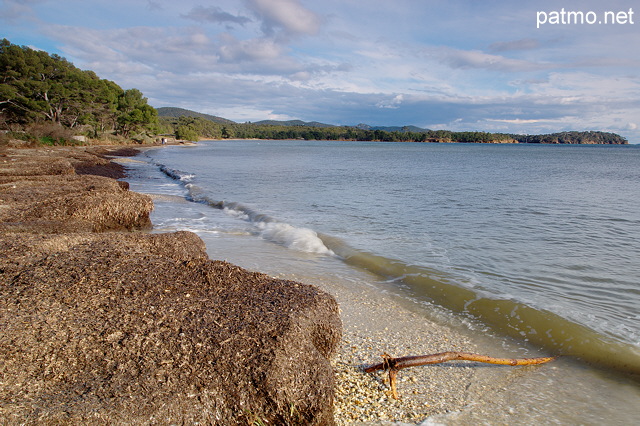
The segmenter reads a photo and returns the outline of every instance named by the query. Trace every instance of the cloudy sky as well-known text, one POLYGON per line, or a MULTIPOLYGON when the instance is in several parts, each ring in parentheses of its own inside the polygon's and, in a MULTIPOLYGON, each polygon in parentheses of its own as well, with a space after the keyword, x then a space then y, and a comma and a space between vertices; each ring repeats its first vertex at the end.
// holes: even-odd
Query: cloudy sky
POLYGON ((635 0, 584 1, 437 0, 0 0, 0 39, 62 55, 82 69, 90 69, 125 88, 139 88, 154 107, 175 106, 221 116, 238 122, 278 119, 314 120, 331 124, 412 125, 433 129, 476 130, 523 133, 545 133, 566 130, 599 130, 616 132, 640 144, 640 5, 635 0), (562 10, 582 13, 584 24, 574 23, 562 10), (602 22, 613 15, 617 21, 614 25, 602 22))

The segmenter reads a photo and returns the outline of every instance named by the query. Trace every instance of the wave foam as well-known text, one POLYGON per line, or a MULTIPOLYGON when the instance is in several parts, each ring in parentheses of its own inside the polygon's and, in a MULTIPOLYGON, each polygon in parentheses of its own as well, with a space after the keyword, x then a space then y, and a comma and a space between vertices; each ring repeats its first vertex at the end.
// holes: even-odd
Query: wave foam
POLYGON ((164 165, 160 165, 159 167, 162 172, 166 175, 175 180, 181 181, 187 183, 192 181, 195 175, 190 173, 184 172, 176 169, 172 169, 164 165))
POLYGON ((188 192, 188 200, 208 205, 213 208, 219 209, 235 219, 246 221, 257 228, 257 234, 266 240, 303 252, 327 255, 334 255, 333 251, 326 246, 316 232, 309 228, 297 227, 281 222, 239 203, 213 200, 208 197, 203 189, 192 183, 196 175, 170 168, 165 165, 157 164, 161 172, 173 179, 183 183, 188 192))
POLYGON ((299 228, 285 223, 273 222, 259 222, 255 224, 260 231, 260 236, 265 239, 285 246, 285 247, 294 249, 305 252, 312 253, 330 255, 334 255, 333 251, 326 247, 315 231, 307 228, 299 228))

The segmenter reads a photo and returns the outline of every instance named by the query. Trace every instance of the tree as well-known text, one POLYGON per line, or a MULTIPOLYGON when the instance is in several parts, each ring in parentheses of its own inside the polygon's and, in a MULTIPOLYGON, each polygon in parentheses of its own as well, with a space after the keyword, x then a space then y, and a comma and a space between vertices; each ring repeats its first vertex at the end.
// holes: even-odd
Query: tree
POLYGON ((0 112, 6 126, 13 125, 25 126, 37 122, 47 121, 63 127, 73 128, 79 125, 90 125, 96 135, 113 129, 125 137, 144 130, 153 130, 157 123, 157 111, 147 104, 147 100, 138 89, 124 90, 114 82, 101 79, 92 71, 82 71, 62 57, 11 44, 8 40, 4 39, 0 42, 0 112))
POLYGON ((232 138, 234 133, 232 129, 230 129, 226 126, 223 126, 221 130, 221 134, 222 138, 227 139, 232 138))
POLYGON ((176 138, 180 140, 199 141, 199 133, 196 125, 197 119, 193 117, 183 116, 179 117, 175 132, 176 138))
POLYGON ((44 119, 59 124, 74 125, 76 117, 82 103, 83 89, 92 77, 97 79, 96 74, 88 75, 75 67, 65 59, 55 55, 49 56, 47 53, 13 45, 4 39, 0 45, 0 74, 4 88, 2 92, 6 102, 11 110, 12 116, 20 121, 30 121, 36 119, 44 119))
POLYGON ((147 100, 138 89, 130 89, 125 91, 118 97, 117 110, 117 133, 127 137, 134 133, 144 129, 148 129, 155 124, 157 124, 157 111, 152 107, 147 104, 147 100))

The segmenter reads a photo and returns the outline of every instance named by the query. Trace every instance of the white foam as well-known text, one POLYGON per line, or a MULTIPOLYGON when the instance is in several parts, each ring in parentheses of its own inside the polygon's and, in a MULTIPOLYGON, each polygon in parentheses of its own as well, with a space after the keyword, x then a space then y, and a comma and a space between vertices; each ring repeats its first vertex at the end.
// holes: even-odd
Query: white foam
POLYGON ((234 209, 235 208, 230 208, 225 206, 223 209, 223 212, 232 217, 237 219, 249 221, 250 219, 248 214, 240 210, 234 209))
POLYGON ((258 222, 254 224, 260 231, 260 236, 265 239, 283 245, 288 248, 295 249, 304 252, 331 255, 335 253, 326 247, 315 231, 307 228, 298 228, 285 223, 271 222, 258 222))
POLYGON ((186 183, 186 187, 192 200, 200 202, 205 202, 209 206, 221 209, 225 214, 235 219, 242 220, 250 223, 257 228, 258 233, 263 239, 280 244, 288 248, 304 252, 328 255, 334 255, 333 251, 327 248, 316 232, 311 229, 302 227, 297 227, 284 223, 278 222, 266 215, 258 212, 237 202, 215 201, 204 195, 202 189, 191 183, 186 183))
POLYGON ((187 183, 192 181, 196 174, 193 174, 174 169, 161 165, 160 170, 168 176, 175 180, 187 183))

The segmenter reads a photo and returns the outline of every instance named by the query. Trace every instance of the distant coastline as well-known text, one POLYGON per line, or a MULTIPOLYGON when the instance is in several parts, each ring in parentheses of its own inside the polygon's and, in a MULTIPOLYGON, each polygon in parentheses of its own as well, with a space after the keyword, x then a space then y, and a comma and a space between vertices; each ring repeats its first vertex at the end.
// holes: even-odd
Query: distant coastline
POLYGON ((520 143, 535 144, 607 144, 624 145, 628 144, 627 139, 617 134, 599 131, 568 131, 549 134, 527 135, 473 131, 458 132, 447 130, 438 130, 424 129, 414 126, 392 127, 377 127, 361 124, 354 126, 338 126, 316 122, 306 122, 298 120, 282 121, 269 120, 256 122, 239 123, 220 117, 200 113, 180 108, 164 107, 157 109, 160 123, 165 132, 175 135, 176 139, 187 140, 210 139, 268 139, 281 140, 290 139, 313 140, 370 141, 395 142, 467 143, 516 144, 520 143))
POLYGON ((297 120, 281 121, 268 120, 240 123, 224 118, 175 107, 154 108, 139 89, 124 89, 114 82, 99 78, 93 71, 81 70, 64 58, 24 46, 15 45, 3 38, 0 42, 0 58, 6 66, 0 72, 3 94, 0 104, 0 145, 26 144, 30 146, 49 145, 125 144, 132 140, 142 145, 168 140, 197 141, 201 139, 235 139, 320 140, 403 142, 512 144, 519 143, 556 144, 628 144, 628 140, 618 134, 599 131, 566 131, 552 134, 528 135, 479 131, 459 131, 426 129, 410 125, 403 126, 337 125, 297 120))

